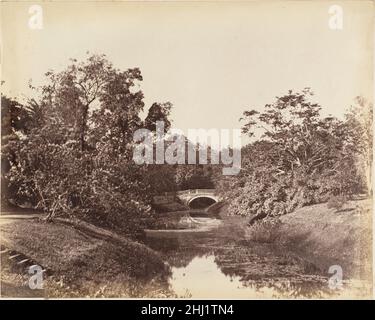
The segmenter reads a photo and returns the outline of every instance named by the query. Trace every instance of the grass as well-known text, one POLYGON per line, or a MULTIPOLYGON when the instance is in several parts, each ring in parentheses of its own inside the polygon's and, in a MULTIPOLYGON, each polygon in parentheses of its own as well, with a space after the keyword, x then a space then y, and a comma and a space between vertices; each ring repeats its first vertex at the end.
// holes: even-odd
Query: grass
POLYGON ((281 217, 281 241, 287 248, 296 252, 302 256, 307 257, 323 270, 328 270, 331 265, 340 265, 344 271, 344 278, 351 277, 359 279, 371 279, 372 251, 372 199, 367 199, 363 200, 349 201, 339 210, 331 207, 326 203, 309 206, 301 208, 292 213, 285 215, 281 217))
POLYGON ((279 240, 281 235, 280 231, 281 227, 281 223, 280 219, 276 218, 265 218, 267 219, 258 220, 252 225, 246 228, 246 236, 248 240, 259 242, 268 243, 273 243, 279 240))
POLYGON ((340 265, 343 269, 345 278, 361 279, 372 282, 372 199, 357 200, 347 201, 340 210, 330 207, 329 203, 324 203, 303 207, 293 212, 279 217, 272 222, 272 218, 268 221, 259 221, 251 227, 246 227, 249 217, 226 216, 226 207, 222 208, 220 215, 227 225, 232 224, 231 233, 238 235, 243 234, 244 240, 262 243, 279 245, 283 250, 294 253, 305 260, 311 262, 327 275, 330 265, 340 265))
MULTIPOLYGON (((33 220, 24 220, 6 224, 0 226, 1 236, 1 243, 10 249, 17 251, 31 258, 39 264, 52 271, 52 275, 46 280, 47 286, 45 291, 48 296, 90 296, 97 297, 108 296, 129 297, 150 295, 163 296, 168 295, 167 284, 167 277, 171 272, 157 253, 144 245, 136 242, 107 230, 93 226, 87 223, 73 224, 62 221, 47 223, 35 219, 33 220)), ((24 283, 24 278, 7 273, 7 266, 3 264, 1 274, 3 287, 24 283)))

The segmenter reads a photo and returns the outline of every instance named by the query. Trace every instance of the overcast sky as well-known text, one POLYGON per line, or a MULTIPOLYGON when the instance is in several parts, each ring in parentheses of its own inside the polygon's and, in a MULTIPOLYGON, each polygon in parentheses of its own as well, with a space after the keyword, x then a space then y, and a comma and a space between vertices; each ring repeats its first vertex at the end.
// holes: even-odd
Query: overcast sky
POLYGON ((83 59, 87 50, 93 53, 103 53, 119 68, 140 67, 144 78, 141 87, 145 95, 145 103, 149 106, 154 102, 172 101, 174 107, 172 115, 175 127, 185 130, 189 128, 240 128, 238 120, 245 109, 262 107, 290 89, 300 90, 308 86, 315 92, 315 100, 324 107, 324 112, 340 116, 358 94, 372 99, 372 7, 370 1, 341 2, 321 2, 313 1, 287 2, 283 1, 271 2, 262 1, 262 3, 170 3, 138 3, 86 2, 42 3, 44 28, 40 30, 28 29, 28 8, 33 3, 2 3, 2 70, 5 83, 3 90, 12 96, 29 95, 28 81, 31 77, 35 86, 42 83, 44 73, 49 69, 60 70, 69 63, 69 58, 83 59), (331 4, 342 5, 344 26, 343 30, 331 30, 328 25, 329 17, 328 9, 331 4))

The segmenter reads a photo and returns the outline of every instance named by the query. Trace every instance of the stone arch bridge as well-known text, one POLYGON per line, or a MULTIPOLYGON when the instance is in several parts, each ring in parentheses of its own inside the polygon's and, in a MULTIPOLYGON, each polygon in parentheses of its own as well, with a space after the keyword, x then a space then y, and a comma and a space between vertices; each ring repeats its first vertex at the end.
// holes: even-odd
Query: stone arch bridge
POLYGON ((190 207, 197 201, 202 200, 208 199, 213 203, 219 202, 222 199, 216 194, 215 189, 191 189, 189 190, 185 190, 173 192, 167 192, 162 195, 156 196, 153 198, 155 204, 165 204, 177 201, 181 202, 186 205, 190 207))

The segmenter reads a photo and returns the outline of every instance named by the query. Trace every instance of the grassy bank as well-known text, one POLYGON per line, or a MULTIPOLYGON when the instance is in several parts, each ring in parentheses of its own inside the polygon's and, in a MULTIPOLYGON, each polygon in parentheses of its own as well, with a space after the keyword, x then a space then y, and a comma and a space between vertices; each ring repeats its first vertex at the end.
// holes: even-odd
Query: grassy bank
POLYGON ((347 202, 341 210, 330 208, 325 203, 303 207, 291 213, 275 218, 262 221, 249 228, 246 224, 249 218, 226 217, 226 207, 222 207, 220 215, 226 222, 236 227, 236 234, 242 234, 247 240, 278 244, 287 251, 293 252, 302 258, 314 264, 323 272, 327 273, 330 266, 339 264, 342 268, 344 278, 350 278, 368 280, 372 281, 372 198, 347 202))
POLYGON ((250 217, 231 216, 226 212, 227 208, 223 207, 220 211, 220 216, 224 222, 223 228, 237 240, 242 238, 245 245, 250 249, 260 247, 265 249, 270 248, 277 262, 276 256, 285 258, 286 263, 292 265, 291 269, 287 268, 285 272, 292 272, 294 261, 298 262, 294 265, 301 265, 304 273, 320 275, 327 279, 333 275, 329 271, 330 266, 337 265, 341 266, 343 272, 344 288, 339 293, 342 297, 371 298, 372 291, 372 199, 366 199, 357 201, 350 201, 340 210, 329 208, 326 203, 303 207, 291 213, 265 221, 251 227, 246 227, 250 217))
POLYGON ((367 199, 358 201, 349 201, 340 211, 333 208, 328 208, 326 203, 300 208, 294 212, 281 217, 281 225, 280 230, 281 242, 289 249, 294 251, 310 260, 321 269, 327 271, 331 265, 340 265, 343 270, 343 274, 344 278, 350 278, 371 280, 372 276, 372 199, 367 199))
MULTIPOLYGON (((18 219, 11 222, 0 224, 1 244, 14 251, 22 254, 48 270, 44 290, 37 294, 50 297, 164 297, 173 295, 168 289, 167 279, 170 274, 170 270, 163 261, 159 254, 144 245, 112 231, 83 222, 74 222, 66 220, 56 220, 52 223, 43 222, 38 219, 18 219)), ((343 270, 343 276, 347 279, 371 280, 371 216, 372 200, 350 201, 341 210, 331 209, 325 204, 304 207, 279 218, 280 222, 272 227, 271 238, 263 228, 269 228, 270 224, 265 224, 255 230, 263 237, 252 237, 253 229, 247 227, 248 217, 228 215, 226 205, 216 208, 213 213, 221 218, 221 222, 215 230, 215 243, 220 243, 215 250, 217 259, 225 270, 232 272, 242 270, 244 274, 250 277, 254 276, 253 261, 246 260, 249 255, 254 259, 260 258, 259 279, 270 277, 269 273, 281 277, 288 275, 293 278, 305 273, 329 277, 328 268, 332 265, 340 265, 343 270), (252 268, 247 269, 243 262, 249 263, 252 268)), ((29 276, 24 270, 23 274, 13 272, 11 263, 6 259, 2 266, 1 275, 2 288, 1 292, 3 296, 31 296, 36 293, 26 289, 29 276)), ((159 216, 160 229, 181 227, 181 219, 186 218, 186 212, 179 212, 159 216)))
MULTIPOLYGON (((42 295, 49 297, 59 296, 72 297, 88 296, 93 297, 112 297, 165 296, 169 294, 167 288, 167 277, 170 271, 158 254, 144 245, 112 232, 86 223, 74 223, 63 221, 56 221, 52 223, 47 223, 34 218, 20 221, 7 223, 0 226, 1 244, 6 247, 31 259, 49 271, 44 284, 44 289, 42 295)), ((13 274, 11 262, 7 259, 3 259, 1 274, 2 288, 2 296, 17 295, 24 295, 27 290, 27 284, 30 276, 26 272, 13 274)))

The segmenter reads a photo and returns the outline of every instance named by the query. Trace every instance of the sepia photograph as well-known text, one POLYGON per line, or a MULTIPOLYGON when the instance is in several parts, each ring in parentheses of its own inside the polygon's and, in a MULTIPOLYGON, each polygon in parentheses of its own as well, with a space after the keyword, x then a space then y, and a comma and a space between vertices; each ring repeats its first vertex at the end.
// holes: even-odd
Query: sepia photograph
POLYGON ((373 199, 374 1, 250 1, 4 1, 0 2, 1 60, 1 142, 0 299, 124 299, 174 300, 227 299, 220 303, 179 310, 144 302, 137 314, 173 317, 179 312, 204 316, 233 314, 233 306, 223 302, 237 299, 318 300, 374 300, 373 275, 373 199))

